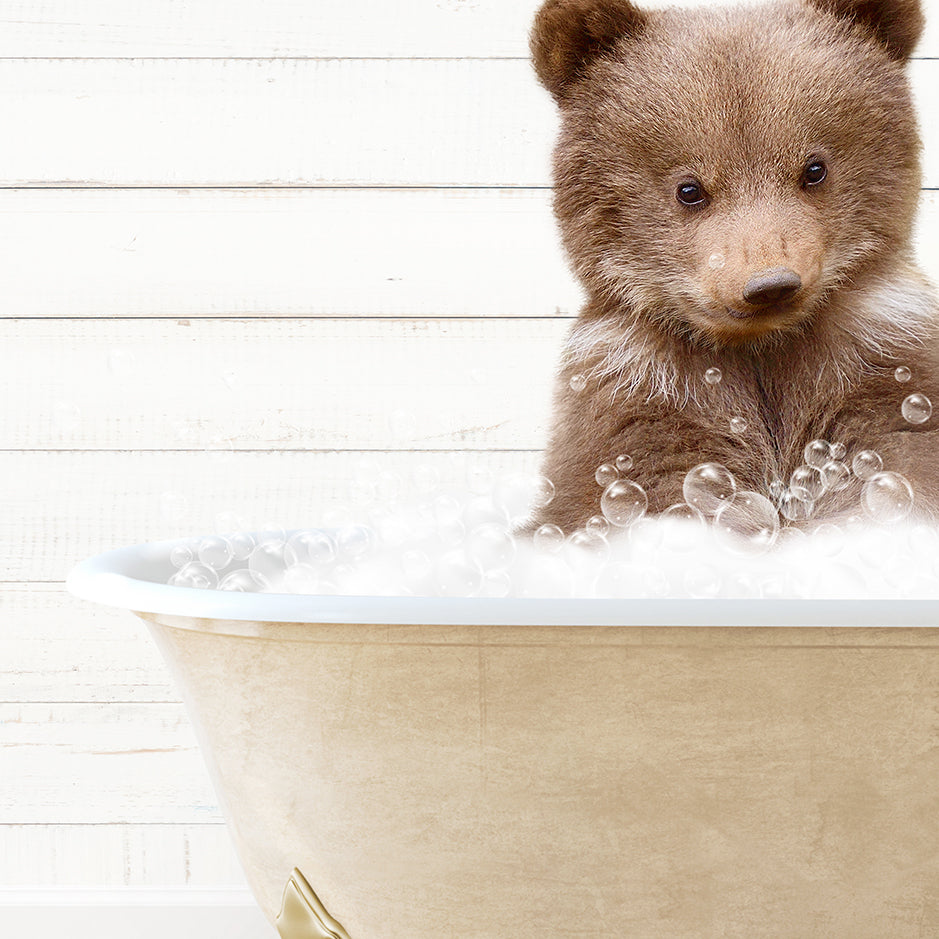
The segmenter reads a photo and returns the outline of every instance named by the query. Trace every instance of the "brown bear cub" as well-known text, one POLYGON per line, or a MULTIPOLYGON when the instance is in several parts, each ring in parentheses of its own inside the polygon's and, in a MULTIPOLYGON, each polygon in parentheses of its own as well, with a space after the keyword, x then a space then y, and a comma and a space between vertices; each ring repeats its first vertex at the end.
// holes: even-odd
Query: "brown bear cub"
MULTIPOLYGON (((556 390, 554 426, 543 469, 558 493, 534 523, 553 522, 570 533, 601 512, 596 467, 627 453, 634 463, 625 475, 645 488, 652 513, 683 502, 682 479, 697 463, 720 462, 734 474, 740 488, 760 492, 779 504, 810 440, 836 443, 832 455, 847 468, 858 451, 875 450, 887 470, 904 475, 913 487, 918 514, 939 516, 938 418, 913 424, 900 411, 911 392, 939 402, 936 297, 911 257, 911 233, 920 193, 919 139, 904 67, 924 27, 918 0, 791 0, 754 8, 641 10, 627 0, 548 0, 535 19, 531 42, 537 75, 561 108, 562 126, 554 157, 555 205, 565 248, 587 294, 587 303, 571 330, 556 390), (897 367, 910 370, 910 381, 895 378, 897 367)), ((860 515, 861 480, 848 473, 784 516, 792 519, 860 515)))

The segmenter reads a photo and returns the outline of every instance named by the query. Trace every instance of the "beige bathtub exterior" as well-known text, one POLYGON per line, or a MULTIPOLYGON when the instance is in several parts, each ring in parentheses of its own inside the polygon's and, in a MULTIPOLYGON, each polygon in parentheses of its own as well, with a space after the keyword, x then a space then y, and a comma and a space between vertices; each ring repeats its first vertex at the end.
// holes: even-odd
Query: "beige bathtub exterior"
POLYGON ((328 911, 353 939, 492 939, 740 937, 833 937, 883 939, 939 936, 939 629, 407 626, 232 623, 143 613, 174 669, 195 721, 246 871, 262 907, 273 921, 292 868, 299 867, 328 911))

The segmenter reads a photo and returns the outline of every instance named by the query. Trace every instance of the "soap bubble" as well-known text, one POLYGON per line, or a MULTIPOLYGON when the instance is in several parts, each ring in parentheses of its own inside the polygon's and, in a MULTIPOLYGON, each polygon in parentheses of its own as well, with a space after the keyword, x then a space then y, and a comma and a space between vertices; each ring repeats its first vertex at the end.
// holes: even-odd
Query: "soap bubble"
POLYGON ((789 521, 802 521, 810 518, 814 511, 815 503, 813 499, 801 497, 804 490, 797 492, 786 489, 781 496, 779 502, 779 513, 789 521))
POLYGON ((827 440, 815 439, 806 444, 803 453, 805 464, 812 467, 821 468, 828 462, 831 456, 831 447, 827 440))
POLYGON ((457 519, 452 521, 438 523, 436 527, 436 534, 441 543, 452 547, 456 547, 462 543, 466 534, 466 528, 464 524, 461 520, 457 519))
POLYGON ((883 469, 883 461, 880 455, 876 451, 870 450, 862 450, 855 455, 852 460, 852 469, 856 477, 862 480, 867 480, 883 469))
POLYGON ((287 566, 285 558, 286 545, 283 541, 276 539, 269 539, 260 542, 254 549, 248 559, 248 569, 258 574, 273 585, 279 583, 287 566))
POLYGON ((333 538, 326 532, 314 529, 307 529, 295 533, 288 538, 285 554, 285 562, 289 564, 307 563, 316 566, 329 564, 337 557, 337 545, 333 538))
POLYGON ((587 384, 586 376, 580 373, 576 373, 570 377, 569 385, 572 390, 576 392, 580 392, 584 390, 587 384))
POLYGON ((533 534, 533 544, 540 552, 551 554, 559 552, 564 544, 565 538, 564 534, 561 528, 551 523, 547 523, 540 526, 533 534))
POLYGON ((634 460, 629 454, 621 454, 615 458, 614 464, 618 472, 622 473, 630 471, 634 465, 634 460))
POLYGON ((268 541, 285 543, 287 539, 286 530, 279 526, 269 524, 261 530, 257 532, 255 536, 257 544, 261 544, 268 541))
POLYGON ((589 569, 594 568, 598 559, 605 559, 609 553, 609 543, 605 537, 597 532, 584 529, 577 529, 565 542, 565 556, 569 564, 576 569, 589 569))
POLYGON ((696 466, 687 473, 683 482, 683 494, 686 502, 706 516, 713 516, 721 505, 732 500, 736 491, 736 481, 728 469, 719 463, 704 463, 696 466))
POLYGON ((336 542, 339 556, 347 560, 352 560, 360 558, 367 554, 374 542, 374 533, 365 525, 347 525, 339 529, 336 534, 336 542))
POLYGON ((724 268, 726 263, 726 260, 724 255, 720 253, 714 253, 709 256, 708 263, 709 268, 713 270, 720 270, 724 268))
POLYGON ((607 463, 599 465, 595 472, 595 479, 598 485, 604 488, 619 478, 619 472, 615 465, 607 463))
POLYGON ((494 523, 485 523, 470 531, 466 540, 466 552, 469 558, 476 562, 484 572, 507 569, 512 563, 516 553, 515 541, 509 532, 503 527, 494 523))
POLYGON ((925 395, 918 393, 914 393, 905 398, 901 406, 901 411, 902 415, 907 422, 914 424, 920 424, 926 422, 931 417, 932 407, 930 400, 925 395))
POLYGON ((746 419, 740 416, 735 416, 730 419, 729 425, 732 432, 736 434, 743 434, 748 428, 748 423, 746 419))
POLYGON ((226 538, 219 536, 210 536, 205 538, 200 542, 198 550, 199 561, 216 571, 221 571, 230 564, 233 558, 232 546, 226 538))
POLYGON ((601 498, 601 509, 603 514, 611 524, 620 527, 628 527, 644 515, 648 505, 648 499, 644 490, 639 484, 630 480, 618 479, 609 484, 605 489, 601 498))
POLYGON ((800 499, 804 501, 816 500, 826 491, 822 471, 816 467, 808 465, 801 465, 794 470, 790 477, 789 490, 800 499))
POLYGON ((512 590, 512 580, 509 574, 503 570, 486 571, 479 595, 483 597, 492 598, 503 598, 509 596, 512 590))
POLYGON ((170 560, 174 567, 178 569, 182 568, 195 559, 195 553, 190 545, 186 544, 177 544, 170 550, 170 560))
POLYGON ((243 561, 247 559, 256 545, 256 541, 251 534, 244 532, 233 532, 225 536, 231 550, 232 556, 232 560, 243 561))
POLYGON ((850 470, 846 464, 837 460, 830 460, 822 466, 821 470, 824 487, 827 491, 836 492, 841 491, 849 486, 851 481, 851 474, 850 470))
POLYGON ((258 592, 266 589, 270 586, 267 580, 251 570, 241 568, 230 572, 223 577, 217 586, 219 590, 238 592, 258 592))
POLYGON ((705 382, 711 385, 715 385, 721 382, 722 378, 722 370, 716 367, 712 367, 705 370, 704 377, 705 382))
POLYGON ((445 553, 435 564, 435 577, 439 595, 445 597, 471 597, 477 595, 483 583, 483 572, 477 563, 468 557, 462 549, 456 549, 445 553))
POLYGON ((531 506, 534 508, 544 508, 552 502, 556 494, 556 488, 553 482, 547 477, 540 475, 535 475, 531 481, 531 506))
POLYGON ((894 377, 897 382, 904 383, 910 380, 911 376, 910 368, 903 366, 895 368, 894 377))
POLYGON ((912 488, 906 478, 896 472, 881 472, 869 477, 862 490, 862 505, 867 515, 875 521, 885 524, 891 524, 906 518, 913 508, 914 496, 912 488))
POLYGON ((173 574, 168 583, 173 586, 187 587, 201 589, 214 589, 218 584, 218 577, 215 570, 199 562, 194 561, 187 564, 173 574))
POLYGON ((685 521, 692 521, 700 524, 704 521, 703 516, 699 510, 687 503, 676 503, 666 508, 661 514, 662 518, 685 521))
POLYGON ((748 491, 738 491, 732 502, 726 503, 719 508, 714 519, 714 525, 718 530, 743 542, 749 551, 762 551, 768 549, 775 542, 779 529, 779 521, 777 510, 769 500, 756 492, 748 491))

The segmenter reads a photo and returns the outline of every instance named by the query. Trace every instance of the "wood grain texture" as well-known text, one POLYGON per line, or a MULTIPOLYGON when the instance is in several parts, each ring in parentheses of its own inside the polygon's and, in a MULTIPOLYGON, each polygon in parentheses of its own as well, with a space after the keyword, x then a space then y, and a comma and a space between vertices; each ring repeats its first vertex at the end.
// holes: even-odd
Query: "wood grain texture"
MULTIPOLYGON (((551 210, 551 192, 542 190, 103 190, 0 190, 0 250, 5 262, 0 312, 4 316, 108 317, 115 316, 307 316, 462 317, 574 315, 581 306, 581 293, 563 259, 551 210)), ((939 281, 939 192, 923 194, 916 245, 925 272, 939 281)))
POLYGON ((81 602, 67 593, 61 583, 25 583, 0 583, 0 704, 46 703, 179 703, 179 697, 159 653, 137 619, 126 611, 81 602))
POLYGON ((0 884, 7 886, 31 886, 52 881, 74 887, 199 886, 241 886, 245 881, 225 827, 221 822, 187 824, 165 823, 143 824, 0 824, 0 884))
MULTIPOLYGON (((122 545, 216 532, 218 524, 224 530, 319 526, 334 518, 368 517, 368 505, 354 502, 353 481, 378 477, 382 486, 408 483, 414 470, 422 465, 436 468, 444 484, 466 492, 468 473, 535 472, 541 455, 533 451, 426 452, 352 451, 339 452, 263 451, 220 454, 212 452, 0 451, 0 489, 4 494, 0 519, 0 581, 62 581, 75 563, 93 554, 122 545)), ((380 487, 375 493, 380 505, 380 487)))
POLYGON ((529 62, 517 60, 134 60, 0 60, 0 124, 21 130, 9 136, 0 164, 2 185, 220 186, 283 185, 550 186, 550 155, 557 124, 553 102, 538 85, 529 62))
POLYGON ((429 316, 544 315, 578 310, 581 296, 567 269, 556 237, 549 192, 532 190, 91 190, 0 190, 0 251, 5 259, 0 309, 7 316, 64 316, 68 317, 249 315, 310 316, 429 316))
MULTIPOLYGON (((120 0, 46 0, 41 5, 23 0, 9 0, 0 12, 0 55, 7 56, 391 56, 518 56, 527 54, 527 36, 533 15, 542 0, 397 0, 393 5, 369 0, 346 0, 342 3, 310 3, 303 0, 249 0, 235 4, 217 0, 177 0, 171 4, 129 4, 120 0)), ((939 25, 933 15, 918 54, 939 56, 939 25)), ((681 6, 718 5, 718 0, 690 0, 681 6)), ((668 0, 652 0, 646 7, 669 6, 668 0)), ((927 15, 937 8, 933 0, 926 0, 927 15)))
MULTIPOLYGON (((550 187, 550 159, 558 124, 555 107, 527 60, 273 60, 0 60, 0 125, 9 128, 0 162, 0 186, 287 186, 550 187)), ((925 187, 939 188, 939 127, 933 117, 939 109, 939 60, 912 62, 911 79, 919 108, 925 145, 925 187)))
POLYGON ((0 704, 4 733, 1 745, 5 781, 0 797, 0 825, 42 821, 47 824, 106 823, 200 823, 221 821, 216 797, 206 777, 200 752, 182 704, 30 704, 0 704))
POLYGON ((491 318, 439 320, 342 319, 162 320, 0 320, 0 346, 17 351, 0 375, 0 396, 17 401, 0 428, 0 449, 214 449, 220 458, 231 449, 536 449, 544 446, 553 378, 569 323, 566 319, 491 318))

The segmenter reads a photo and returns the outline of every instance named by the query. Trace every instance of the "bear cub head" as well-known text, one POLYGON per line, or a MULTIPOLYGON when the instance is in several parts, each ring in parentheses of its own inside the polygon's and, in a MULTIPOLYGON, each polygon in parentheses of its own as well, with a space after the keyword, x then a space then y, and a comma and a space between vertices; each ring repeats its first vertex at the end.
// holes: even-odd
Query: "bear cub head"
POLYGON ((567 252, 590 297, 584 316, 616 315, 669 339, 706 347, 762 348, 804 331, 815 318, 833 314, 830 300, 837 292, 873 282, 908 252, 920 187, 919 140, 904 66, 923 30, 919 0, 792 0, 754 8, 642 10, 627 0, 548 0, 536 17, 530 41, 537 75, 558 103, 563 121, 555 155, 555 206, 567 252))

